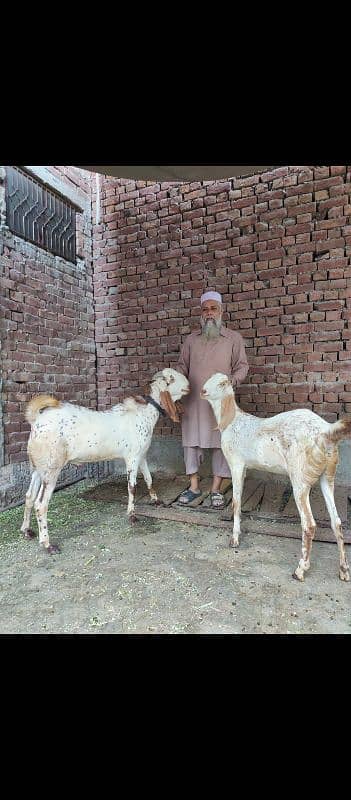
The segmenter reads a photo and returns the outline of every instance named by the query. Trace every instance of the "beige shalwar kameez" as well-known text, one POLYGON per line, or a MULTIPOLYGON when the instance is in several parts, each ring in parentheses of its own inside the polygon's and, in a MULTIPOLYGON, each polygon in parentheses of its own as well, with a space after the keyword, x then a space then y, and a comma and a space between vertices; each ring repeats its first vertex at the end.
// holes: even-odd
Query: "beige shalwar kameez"
MULTIPOLYGON (((182 347, 179 361, 176 368, 189 379, 190 387, 190 394, 182 400, 184 411, 182 418, 182 440, 185 456, 190 452, 189 448, 221 449, 220 431, 214 429, 218 426, 211 407, 207 400, 200 399, 200 392, 207 379, 217 372, 225 373, 232 382, 234 387, 242 382, 245 378, 249 368, 246 356, 243 338, 237 331, 232 331, 222 325, 218 339, 210 340, 203 338, 200 330, 189 335, 185 340, 182 347)), ((229 469, 224 471, 230 475, 229 469)))

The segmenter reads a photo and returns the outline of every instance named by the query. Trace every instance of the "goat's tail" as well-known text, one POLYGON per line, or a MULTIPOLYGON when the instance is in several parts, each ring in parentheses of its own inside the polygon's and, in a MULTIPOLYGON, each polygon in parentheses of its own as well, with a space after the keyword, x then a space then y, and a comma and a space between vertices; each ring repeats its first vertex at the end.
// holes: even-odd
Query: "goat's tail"
POLYGON ((57 407, 61 405, 61 402, 53 396, 45 395, 37 395, 27 404, 25 412, 25 418, 27 422, 31 425, 35 422, 38 414, 48 407, 57 407))
POLYGON ((343 439, 351 436, 351 418, 343 418, 335 423, 331 423, 329 431, 327 435, 327 438, 334 443, 338 443, 339 441, 343 439))

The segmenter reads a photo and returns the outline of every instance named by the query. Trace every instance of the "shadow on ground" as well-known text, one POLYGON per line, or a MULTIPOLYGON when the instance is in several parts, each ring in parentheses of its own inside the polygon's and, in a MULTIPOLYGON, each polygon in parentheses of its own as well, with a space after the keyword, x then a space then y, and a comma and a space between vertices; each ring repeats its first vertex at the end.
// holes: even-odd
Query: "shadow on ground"
POLYGON ((228 549, 229 528, 216 528, 204 525, 141 516, 133 527, 126 520, 126 483, 123 477, 102 488, 100 483, 96 500, 96 481, 86 481, 56 492, 48 508, 50 540, 60 545, 62 553, 50 557, 39 548, 38 539, 26 541, 19 533, 24 507, 15 508, 0 514, 0 634, 7 634, 226 634, 346 634, 351 632, 350 601, 351 583, 345 584, 338 579, 338 552, 336 543, 314 542, 311 569, 302 585, 291 578, 300 557, 300 540, 263 534, 252 529, 243 533, 238 551, 228 549))

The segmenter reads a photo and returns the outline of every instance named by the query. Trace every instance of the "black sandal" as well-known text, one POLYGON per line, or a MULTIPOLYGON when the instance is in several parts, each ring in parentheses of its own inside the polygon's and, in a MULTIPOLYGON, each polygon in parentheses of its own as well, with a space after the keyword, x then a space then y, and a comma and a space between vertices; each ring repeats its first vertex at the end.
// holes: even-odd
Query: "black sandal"
POLYGON ((219 492, 212 492, 211 495, 211 507, 215 509, 222 509, 225 507, 225 503, 223 494, 219 492), (215 501, 218 500, 218 502, 215 501))
POLYGON ((177 501, 179 504, 183 505, 187 505, 197 498, 202 494, 201 490, 199 490, 197 494, 190 489, 183 491, 180 495, 177 501), (184 500, 180 499, 184 497, 184 500))

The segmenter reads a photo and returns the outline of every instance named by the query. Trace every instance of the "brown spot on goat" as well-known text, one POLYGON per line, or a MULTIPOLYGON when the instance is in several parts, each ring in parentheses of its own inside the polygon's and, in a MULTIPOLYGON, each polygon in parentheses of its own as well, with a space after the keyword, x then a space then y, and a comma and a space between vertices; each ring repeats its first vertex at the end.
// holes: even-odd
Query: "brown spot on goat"
POLYGON ((220 431, 224 431, 228 426, 235 418, 236 405, 235 402, 234 397, 232 394, 225 396, 221 403, 221 414, 218 426, 220 431))
POLYGON ((210 403, 221 432, 221 447, 232 473, 233 495, 239 503, 239 508, 233 503, 234 516, 233 535, 230 546, 234 547, 239 540, 240 532, 240 507, 243 477, 247 468, 261 469, 281 474, 288 474, 292 483, 296 504, 301 518, 302 534, 302 556, 293 577, 304 581, 304 574, 310 567, 310 555, 316 528, 309 500, 310 488, 319 480, 330 518, 331 526, 338 543, 340 562, 340 580, 350 580, 350 573, 345 553, 341 525, 334 499, 334 480, 338 459, 338 442, 351 434, 351 419, 344 419, 331 424, 307 409, 294 410, 277 415, 268 420, 243 413, 237 405, 233 407, 234 391, 227 386, 227 377, 221 373, 215 373, 204 384, 200 395, 210 403))
POLYGON ((24 535, 23 533, 25 539, 32 539, 36 537, 36 535, 34 531, 30 528, 28 528, 24 531, 24 535))
POLYGON ((56 408, 62 405, 60 401, 56 398, 52 396, 46 395, 37 395, 27 404, 25 412, 25 418, 28 423, 32 425, 35 420, 38 413, 42 413, 45 409, 51 407, 56 408))
POLYGON ((51 544, 46 548, 46 552, 50 555, 58 553, 62 552, 61 551, 59 546, 55 544, 51 544))
POLYGON ((160 402, 161 406, 168 415, 173 422, 179 422, 179 417, 177 411, 176 405, 168 391, 160 391, 160 402))
POLYGON ((131 494, 132 494, 134 498, 136 494, 136 485, 132 486, 128 480, 128 489, 131 494))
POLYGON ((344 438, 351 437, 351 419, 345 418, 331 425, 332 430, 327 434, 327 438, 332 442, 337 443, 344 438))
MULTIPOLYGON (((98 411, 58 400, 50 395, 34 396, 26 408, 26 420, 32 425, 28 445, 28 454, 32 472, 30 485, 27 491, 23 522, 21 528, 23 534, 31 536, 30 515, 34 504, 39 530, 39 542, 49 552, 59 552, 49 542, 47 519, 48 506, 61 470, 69 463, 78 464, 95 461, 108 461, 115 458, 123 458, 128 472, 128 489, 129 497, 127 514, 133 516, 137 469, 141 467, 146 484, 150 488, 152 481, 145 456, 150 445, 157 416, 143 397, 138 395, 115 405, 107 411, 98 411)), ((174 402, 189 392, 189 383, 186 377, 170 367, 154 376, 148 393, 157 407, 160 403, 160 393, 168 382, 172 400, 167 402, 167 392, 164 397, 173 420, 178 422, 178 416, 174 411, 174 402)))

